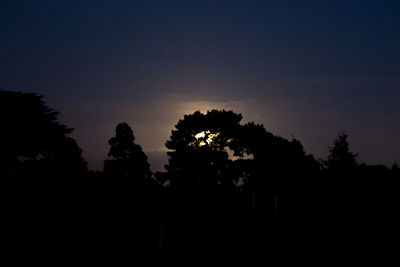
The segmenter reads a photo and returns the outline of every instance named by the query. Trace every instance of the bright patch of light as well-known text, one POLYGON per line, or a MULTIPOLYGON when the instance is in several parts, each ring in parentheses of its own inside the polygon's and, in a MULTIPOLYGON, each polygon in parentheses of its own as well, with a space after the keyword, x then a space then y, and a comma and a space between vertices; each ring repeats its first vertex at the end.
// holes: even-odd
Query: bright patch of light
POLYGON ((195 136, 196 139, 200 140, 199 146, 204 146, 204 145, 212 143, 214 138, 218 136, 220 133, 211 134, 209 130, 205 131, 203 131, 199 133, 198 132, 195 136), (206 136, 207 134, 207 138, 205 141, 204 139, 206 136))
POLYGON ((205 132, 203 131, 195 135, 196 140, 197 139, 204 138, 205 136, 205 132))
POLYGON ((215 133, 217 134, 209 134, 208 138, 207 139, 206 141, 209 145, 213 140, 213 139, 219 135, 219 133, 215 133))

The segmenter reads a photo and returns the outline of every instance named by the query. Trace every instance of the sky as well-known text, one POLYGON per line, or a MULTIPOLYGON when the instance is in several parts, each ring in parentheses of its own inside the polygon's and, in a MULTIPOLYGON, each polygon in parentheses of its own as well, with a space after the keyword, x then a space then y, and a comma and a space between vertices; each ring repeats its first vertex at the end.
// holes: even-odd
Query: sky
POLYGON ((162 170, 167 160, 165 143, 178 119, 197 110, 223 109, 232 110, 243 115, 243 123, 250 121, 261 124, 270 132, 288 139, 295 138, 301 141, 306 152, 318 158, 326 158, 337 132, 344 130, 348 133, 351 151, 359 153, 359 163, 392 165, 396 161, 400 163, 400 16, 400 1, 372 0, 329 0, 288 1, 284 0, 206 1, 145 0, 141 1, 88 1, 0 0, 0 89, 25 92, 34 92, 44 96, 48 106, 60 112, 59 121, 75 129, 72 135, 81 147, 90 169, 101 170, 109 148, 107 141, 113 136, 117 123, 124 121, 131 125, 138 143, 148 155, 152 170, 162 170))

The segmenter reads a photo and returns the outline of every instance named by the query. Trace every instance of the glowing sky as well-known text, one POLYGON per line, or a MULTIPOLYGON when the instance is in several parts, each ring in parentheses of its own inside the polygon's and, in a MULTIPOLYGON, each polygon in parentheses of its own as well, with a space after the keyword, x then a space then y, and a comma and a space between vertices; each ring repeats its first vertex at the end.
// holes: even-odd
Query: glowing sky
POLYGON ((295 137, 303 143, 305 150, 319 158, 326 157, 333 138, 341 130, 348 131, 351 150, 360 153, 360 161, 391 165, 395 160, 400 162, 400 33, 400 2, 380 0, 290 1, 231 1, 152 1, 72 1, 34 1, 2 0, 0 4, 0 89, 28 92, 36 92, 43 95, 50 106, 61 112, 60 121, 76 129, 73 135, 83 149, 90 168, 101 169, 108 150, 107 140, 113 135, 116 123, 127 121, 133 128, 137 143, 141 145, 149 157, 153 170, 160 170, 166 158, 164 145, 173 126, 184 114, 216 108, 230 109, 243 114, 244 122, 253 120, 264 125, 269 132, 288 138, 295 137))

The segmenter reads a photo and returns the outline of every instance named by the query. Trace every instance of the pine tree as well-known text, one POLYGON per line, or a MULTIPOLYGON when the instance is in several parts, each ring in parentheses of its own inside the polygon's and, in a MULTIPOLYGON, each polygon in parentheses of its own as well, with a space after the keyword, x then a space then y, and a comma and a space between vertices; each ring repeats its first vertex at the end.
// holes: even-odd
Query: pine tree
POLYGON ((338 171, 342 172, 343 171, 348 171, 352 170, 357 166, 357 162, 356 157, 357 159, 358 154, 351 152, 349 148, 349 144, 347 140, 348 136, 344 131, 338 133, 337 137, 334 140, 333 147, 330 148, 329 153, 328 159, 326 163, 329 170, 337 172, 338 171))
POLYGON ((135 138, 132 129, 127 123, 123 122, 118 124, 116 128, 115 136, 109 139, 110 150, 108 154, 109 159, 104 162, 104 171, 106 175, 115 179, 123 183, 142 183, 151 176, 150 167, 147 158, 140 145, 135 144, 135 138))

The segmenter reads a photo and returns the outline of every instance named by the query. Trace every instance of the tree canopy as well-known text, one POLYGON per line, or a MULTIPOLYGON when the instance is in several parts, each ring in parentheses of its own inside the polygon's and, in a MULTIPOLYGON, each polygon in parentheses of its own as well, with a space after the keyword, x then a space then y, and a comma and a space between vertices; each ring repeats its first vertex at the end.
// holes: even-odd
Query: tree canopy
POLYGON ((116 125, 115 136, 109 139, 110 150, 108 154, 109 159, 104 162, 104 172, 109 176, 113 176, 113 178, 125 183, 140 183, 151 177, 150 167, 147 158, 140 145, 135 144, 135 138, 131 128, 127 123, 123 122, 116 125))
POLYGON ((326 164, 329 170, 336 172, 350 171, 355 169, 357 165, 357 159, 358 154, 352 153, 349 148, 349 144, 347 140, 348 136, 344 131, 338 133, 334 140, 333 145, 329 150, 329 155, 326 164))
POLYGON ((169 164, 165 166, 176 184, 199 184, 232 186, 240 179, 252 177, 253 180, 262 173, 269 173, 270 178, 278 173, 284 173, 288 170, 295 172, 302 170, 318 169, 318 164, 312 156, 306 156, 303 147, 299 141, 295 139, 291 141, 275 136, 267 131, 262 125, 258 125, 251 122, 244 125, 240 124, 242 116, 231 111, 219 110, 213 110, 203 114, 198 111, 186 116, 178 122, 165 146, 169 149, 169 164))
POLYGON ((80 149, 74 139, 68 136, 73 130, 59 123, 57 119, 58 113, 47 106, 43 100, 43 97, 32 93, 25 93, 5 91, 0 90, 0 122, 2 126, 2 130, 0 133, 0 143, 1 148, 0 155, 3 168, 1 171, 7 177, 23 177, 34 182, 48 180, 56 181, 60 176, 67 176, 71 179, 85 172, 87 168, 80 149))
POLYGON ((230 163, 226 149, 236 129, 240 127, 240 123, 242 116, 231 111, 221 111, 213 110, 203 114, 198 111, 186 116, 177 122, 170 138, 166 143, 166 147, 171 151, 168 152, 169 158, 169 163, 166 167, 170 175, 174 179, 173 183, 189 185, 193 185, 197 184, 205 186, 214 186, 218 184, 231 185, 232 181, 227 181, 226 178, 230 163))

